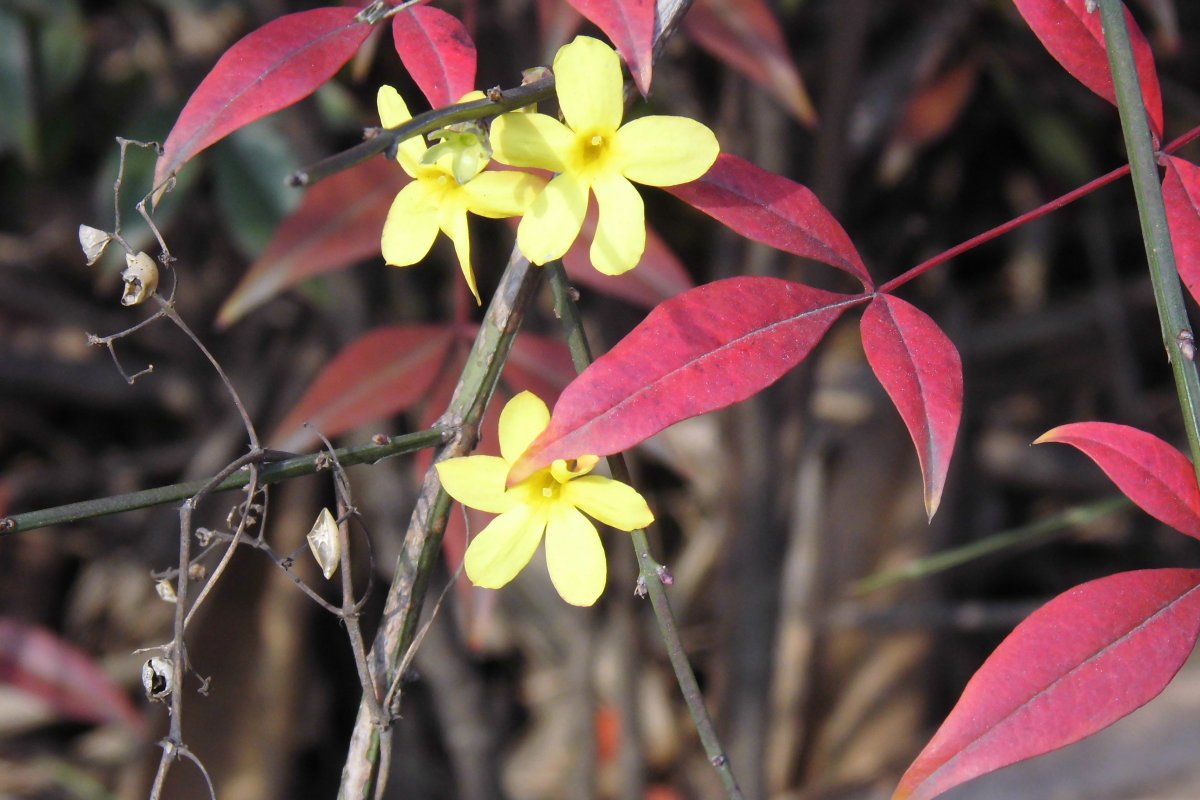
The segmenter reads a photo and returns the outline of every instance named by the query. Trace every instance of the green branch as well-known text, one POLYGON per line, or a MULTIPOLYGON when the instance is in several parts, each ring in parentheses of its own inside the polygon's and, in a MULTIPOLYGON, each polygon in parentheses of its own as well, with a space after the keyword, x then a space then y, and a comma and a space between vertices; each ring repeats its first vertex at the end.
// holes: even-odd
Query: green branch
MULTIPOLYGON (((23 513, 0 519, 0 534, 13 534, 57 524, 67 523, 185 500, 196 495, 208 486, 212 479, 204 478, 186 482, 23 513)), ((385 443, 343 448, 335 451, 338 461, 344 466, 376 462, 383 459, 412 452, 443 443, 445 436, 443 429, 436 427, 428 430, 391 438, 385 443)), ((258 484, 269 484, 295 477, 312 474, 328 467, 328 454, 320 452, 267 463, 259 469, 258 484)), ((210 491, 217 492, 239 489, 247 485, 251 477, 249 470, 240 470, 221 481, 210 491)))
POLYGON ((1100 0, 1100 11, 1126 146, 1164 344, 1172 368, 1194 468, 1200 471, 1200 378, 1189 355, 1194 349, 1194 337, 1186 312, 1167 222, 1156 160, 1122 3, 1118 0, 1100 0))

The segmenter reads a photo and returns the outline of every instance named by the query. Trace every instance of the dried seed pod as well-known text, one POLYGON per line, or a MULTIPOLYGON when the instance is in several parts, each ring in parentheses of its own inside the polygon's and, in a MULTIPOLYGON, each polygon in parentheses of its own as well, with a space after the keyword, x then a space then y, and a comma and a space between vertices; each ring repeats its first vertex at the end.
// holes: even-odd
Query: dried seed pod
POLYGON ((147 696, 152 701, 161 701, 175 691, 175 683, 174 664, 168 659, 158 655, 147 660, 142 666, 142 683, 147 696))
POLYGON ((177 595, 173 584, 169 580, 161 579, 155 585, 155 590, 162 600, 172 604, 177 602, 177 595))
POLYGON ((314 558, 320 567, 325 578, 330 579, 336 571, 341 557, 341 542, 338 527, 336 521, 331 513, 327 508, 323 508, 307 536, 307 541, 313 554, 314 558))
POLYGON ((87 259, 87 266, 93 265, 101 256, 112 237, 108 232, 89 226, 80 224, 78 232, 80 244, 87 259))
POLYGON ((124 282, 124 289, 121 301, 122 305, 129 306, 140 304, 155 294, 158 283, 158 269, 153 259, 144 252, 126 255, 127 268, 121 273, 121 277, 124 282))

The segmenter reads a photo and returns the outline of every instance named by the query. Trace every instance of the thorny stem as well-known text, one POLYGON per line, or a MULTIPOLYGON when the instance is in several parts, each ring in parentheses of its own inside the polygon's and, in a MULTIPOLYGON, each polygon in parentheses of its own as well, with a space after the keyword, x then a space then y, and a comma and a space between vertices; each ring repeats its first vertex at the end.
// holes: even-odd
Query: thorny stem
POLYGON ((1194 469, 1200 481, 1200 376, 1187 352, 1194 351, 1194 336, 1188 319, 1175 260, 1149 127, 1122 4, 1116 0, 1100 0, 1101 17, 1126 147, 1129 156, 1134 188, 1163 340, 1172 369, 1194 469))
MULTIPOLYGON (((638 591, 644 590, 649 596, 663 643, 702 744, 712 766, 716 769, 730 800, 742 797, 733 772, 707 710, 704 699, 683 646, 664 585, 665 568, 651 556, 647 535, 643 529, 630 533, 639 567, 638 591)), ((556 261, 546 265, 555 301, 555 311, 561 321, 576 370, 581 373, 593 360, 576 304, 574 294, 561 263, 556 261)), ((621 453, 606 457, 614 479, 627 484, 632 483, 627 465, 621 453)))
POLYGON ((365 141, 346 150, 324 159, 292 174, 288 181, 291 186, 307 187, 333 174, 350 168, 380 153, 394 149, 401 141, 437 130, 451 124, 489 117, 548 99, 554 95, 554 80, 551 75, 515 88, 490 90, 488 98, 456 104, 422 113, 394 128, 367 128, 365 141))

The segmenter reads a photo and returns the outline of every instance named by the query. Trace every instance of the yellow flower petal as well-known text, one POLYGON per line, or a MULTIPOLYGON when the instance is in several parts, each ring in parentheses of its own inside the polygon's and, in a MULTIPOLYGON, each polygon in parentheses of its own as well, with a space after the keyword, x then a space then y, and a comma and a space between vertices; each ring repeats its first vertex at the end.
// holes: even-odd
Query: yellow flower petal
POLYGON ((504 459, 494 456, 475 455, 464 457, 447 459, 435 465, 443 487, 450 496, 465 506, 490 513, 501 513, 511 510, 517 503, 517 499, 505 492, 505 483, 510 466, 504 459))
POLYGON ((619 530, 630 531, 650 525, 655 520, 645 500, 635 489, 621 482, 601 476, 588 475, 571 481, 560 489, 560 500, 572 505, 601 522, 619 530))
POLYGON ((587 474, 600 462, 598 456, 592 455, 587 455, 570 460, 558 459, 552 462, 550 469, 553 477, 558 483, 565 483, 572 479, 587 474))
POLYGON ((539 265, 562 257, 574 241, 581 228, 588 204, 588 186, 569 173, 563 173, 553 178, 535 199, 519 225, 517 241, 521 251, 531 262, 539 265))
POLYGON ((395 266, 407 266, 418 262, 426 256, 439 230, 438 209, 441 193, 426 181, 414 180, 400 191, 393 202, 384 225, 381 242, 382 252, 386 263, 395 266))
POLYGON ((464 557, 465 571, 474 585, 492 589, 500 588, 512 580, 530 561, 542 537, 546 522, 544 515, 536 513, 526 506, 519 506, 495 518, 470 543, 464 557))
MULTIPOLYGON (((408 121, 412 118, 403 99, 392 86, 381 86, 377 94, 377 106, 383 128, 394 128, 408 121)), ((417 177, 421 160, 427 148, 423 137, 419 135, 408 138, 397 145, 397 160, 405 171, 412 177, 417 177)))
POLYGON ((510 166, 543 168, 555 172, 562 172, 565 167, 565 161, 575 144, 575 135, 559 121, 547 115, 536 113, 508 113, 500 116, 491 124, 490 141, 495 159, 510 166))
POLYGON ((601 594, 606 584, 606 560, 604 550, 595 526, 574 508, 560 503, 555 505, 550 515, 546 529, 546 558, 551 580, 559 594, 569 603, 579 606, 591 606, 601 594))
POLYGON ((614 156, 622 173, 631 180, 651 186, 671 186, 692 181, 702 176, 713 164, 719 153, 719 145, 713 132, 697 121, 682 117, 670 116, 650 116, 630 121, 616 133, 614 156))
POLYGON ((525 213, 539 192, 547 183, 541 178, 529 173, 514 171, 488 171, 480 174, 461 187, 467 198, 467 209, 478 215, 491 218, 501 218, 521 215, 525 213))
POLYGON ((624 108, 622 75, 619 58, 612 47, 596 39, 579 35, 570 43, 560 48, 553 62, 553 69, 560 108, 568 125, 580 135, 611 134, 620 126, 624 108))
POLYGON ((594 181, 592 188, 596 195, 599 213, 596 230, 590 250, 590 258, 593 265, 599 272, 610 275, 619 275, 633 268, 640 260, 644 251, 646 234, 643 202, 636 188, 627 180, 619 175, 605 175, 594 181))
POLYGON ((466 198, 460 187, 457 191, 447 192, 443 199, 443 203, 440 209, 439 227, 452 240, 465 280, 477 303, 482 305, 470 259, 470 237, 465 204, 466 198))
POLYGON ((547 427, 551 415, 545 403, 530 391, 523 391, 508 401, 501 413, 499 424, 499 439, 502 456, 510 465, 520 457, 536 437, 547 427))

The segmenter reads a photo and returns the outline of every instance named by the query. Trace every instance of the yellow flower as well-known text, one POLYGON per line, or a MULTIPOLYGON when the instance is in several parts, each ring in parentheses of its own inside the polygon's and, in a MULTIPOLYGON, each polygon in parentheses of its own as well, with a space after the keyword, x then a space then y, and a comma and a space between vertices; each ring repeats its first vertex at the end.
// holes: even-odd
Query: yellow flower
MULTIPOLYGON (((470 151, 467 145, 451 146, 434 153, 436 161, 426 164, 427 145, 422 137, 416 136, 399 143, 396 154, 398 163, 413 180, 398 193, 389 211, 383 230, 381 244, 385 263, 396 266, 410 266, 426 257, 440 229, 452 240, 465 278, 477 301, 481 303, 470 261, 470 243, 466 212, 490 218, 512 217, 524 213, 544 182, 536 176, 516 171, 483 172, 488 162, 487 154, 470 151)), ((382 86, 376 98, 383 127, 394 128, 412 118, 405 104, 394 87, 382 86)), ((472 93, 463 100, 473 99, 477 93, 472 93)))
POLYGON ((589 203, 589 191, 595 194, 599 209, 599 220, 589 256, 597 271, 615 276, 635 267, 646 245, 643 201, 631 181, 654 186, 672 186, 702 177, 716 159, 720 148, 712 131, 695 120, 673 116, 646 116, 621 125, 624 110, 621 68, 616 51, 597 39, 581 36, 560 49, 553 64, 558 100, 566 125, 549 116, 535 113, 505 114, 494 120, 491 135, 494 159, 514 166, 543 168, 558 173, 536 198, 518 227, 518 244, 524 256, 537 265, 562 257, 577 236, 589 203))
POLYGON ((465 572, 475 585, 493 589, 502 587, 529 563, 545 532, 547 565, 554 587, 569 604, 591 606, 602 592, 606 581, 606 557, 595 526, 580 511, 614 528, 629 531, 649 525, 654 520, 647 503, 635 489, 609 478, 587 474, 599 460, 593 455, 569 461, 559 460, 508 489, 505 484, 511 466, 546 426, 551 416, 544 402, 530 392, 521 392, 506 404, 499 421, 500 457, 480 455, 449 459, 436 464, 445 491, 463 505, 499 515, 472 540, 465 554, 465 572))

